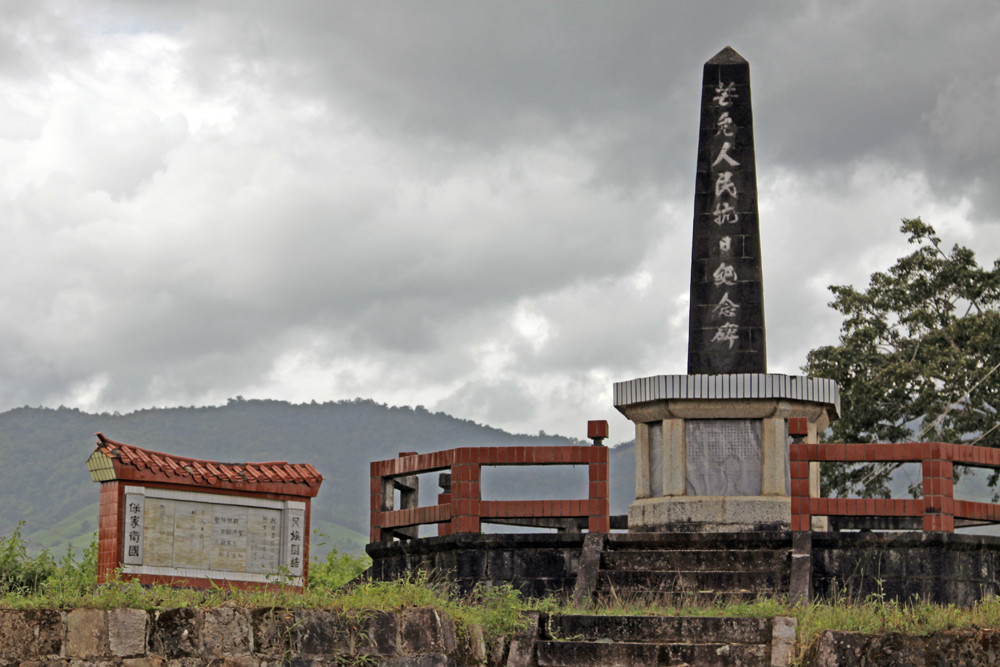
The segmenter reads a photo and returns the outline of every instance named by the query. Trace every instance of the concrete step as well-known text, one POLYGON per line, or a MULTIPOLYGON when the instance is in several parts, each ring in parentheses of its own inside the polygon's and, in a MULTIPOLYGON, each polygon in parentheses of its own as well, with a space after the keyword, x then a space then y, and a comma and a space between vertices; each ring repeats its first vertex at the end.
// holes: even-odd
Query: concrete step
POLYGON ((751 570, 758 571, 780 571, 788 568, 790 560, 790 550, 784 549, 733 550, 687 549, 654 550, 650 549, 619 549, 614 551, 605 551, 602 555, 602 568, 606 570, 689 571, 751 570))
POLYGON ((687 591, 748 592, 771 594, 787 591, 788 581, 785 573, 769 571, 692 571, 604 570, 598 574, 598 591, 612 588, 622 591, 664 591, 683 592, 687 591))
POLYGON ((759 667, 770 663, 769 646, 760 644, 686 643, 653 644, 628 642, 602 642, 556 641, 539 641, 536 647, 536 664, 540 667, 664 667, 683 664, 702 667, 759 667))
POLYGON ((659 661, 660 647, 654 644, 627 642, 596 642, 543 640, 536 643, 536 666, 541 667, 658 667, 659 661))
MULTIPOLYGON (((748 603, 758 599, 761 594, 755 591, 744 591, 740 592, 728 591, 682 591, 624 590, 611 588, 599 590, 595 596, 595 601, 599 603, 609 603, 659 605, 667 607, 680 608, 721 604, 731 604, 748 603)), ((774 597, 774 593, 769 593, 768 597, 774 597)))
POLYGON ((753 644, 770 642, 771 626, 769 619, 760 618, 706 617, 674 616, 670 617, 646 616, 551 615, 545 626, 546 638, 575 639, 585 641, 637 642, 642 643, 700 642, 710 638, 712 642, 753 644))

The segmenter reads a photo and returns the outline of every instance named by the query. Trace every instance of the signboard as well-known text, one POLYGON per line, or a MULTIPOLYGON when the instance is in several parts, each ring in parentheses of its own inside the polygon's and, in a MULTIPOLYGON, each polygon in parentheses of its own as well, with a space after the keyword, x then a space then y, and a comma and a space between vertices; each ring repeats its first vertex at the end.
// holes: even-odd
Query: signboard
POLYGON ((294 585, 302 585, 305 548, 305 502, 277 500, 131 486, 126 486, 124 501, 124 538, 123 569, 125 573, 225 580, 232 579, 254 582, 286 581, 294 585))

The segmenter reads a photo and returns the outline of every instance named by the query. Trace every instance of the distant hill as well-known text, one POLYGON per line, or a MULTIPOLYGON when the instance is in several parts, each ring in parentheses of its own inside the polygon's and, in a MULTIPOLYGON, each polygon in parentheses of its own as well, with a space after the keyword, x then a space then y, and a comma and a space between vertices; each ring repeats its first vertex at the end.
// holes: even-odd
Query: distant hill
MULTIPOLYGON (((281 460, 312 463, 326 479, 313 506, 313 525, 328 537, 316 539, 350 552, 359 552, 368 538, 368 462, 396 456, 400 451, 428 452, 459 446, 570 444, 581 442, 560 436, 514 434, 419 407, 393 407, 363 399, 322 403, 297 404, 268 400, 244 400, 238 397, 219 407, 153 408, 126 414, 92 414, 69 408, 20 408, 0 413, 0 534, 6 535, 21 521, 25 522, 23 533, 34 548, 48 547, 58 556, 70 543, 78 550, 87 544, 97 525, 98 487, 90 479, 84 463, 94 447, 94 432, 101 431, 112 439, 168 453, 233 462, 281 460)), ((484 472, 483 497, 502 498, 570 498, 586 496, 586 471, 561 468, 526 473, 500 469, 484 472)), ((612 450, 612 513, 625 513, 634 495, 634 448, 631 442, 612 450)), ((421 481, 423 502, 430 502, 437 492, 437 475, 425 475, 421 481)))

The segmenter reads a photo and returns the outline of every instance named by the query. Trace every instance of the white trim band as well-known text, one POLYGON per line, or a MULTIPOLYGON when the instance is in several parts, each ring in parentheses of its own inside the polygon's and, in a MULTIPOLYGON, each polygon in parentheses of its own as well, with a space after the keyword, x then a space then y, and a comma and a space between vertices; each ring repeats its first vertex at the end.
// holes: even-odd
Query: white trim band
POLYGON ((835 381, 829 379, 779 374, 747 373, 741 374, 707 375, 660 375, 614 383, 614 407, 623 407, 651 401, 684 399, 703 400, 777 399, 796 400, 830 405, 834 408, 835 416, 839 416, 840 410, 839 390, 835 381))

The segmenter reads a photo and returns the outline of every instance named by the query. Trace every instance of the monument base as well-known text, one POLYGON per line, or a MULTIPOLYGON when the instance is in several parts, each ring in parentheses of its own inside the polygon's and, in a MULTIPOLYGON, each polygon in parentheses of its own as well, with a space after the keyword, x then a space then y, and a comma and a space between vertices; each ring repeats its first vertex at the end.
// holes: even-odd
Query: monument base
POLYGON ((734 532, 757 531, 790 531, 790 498, 778 496, 668 496, 637 499, 628 508, 628 532, 734 532))

